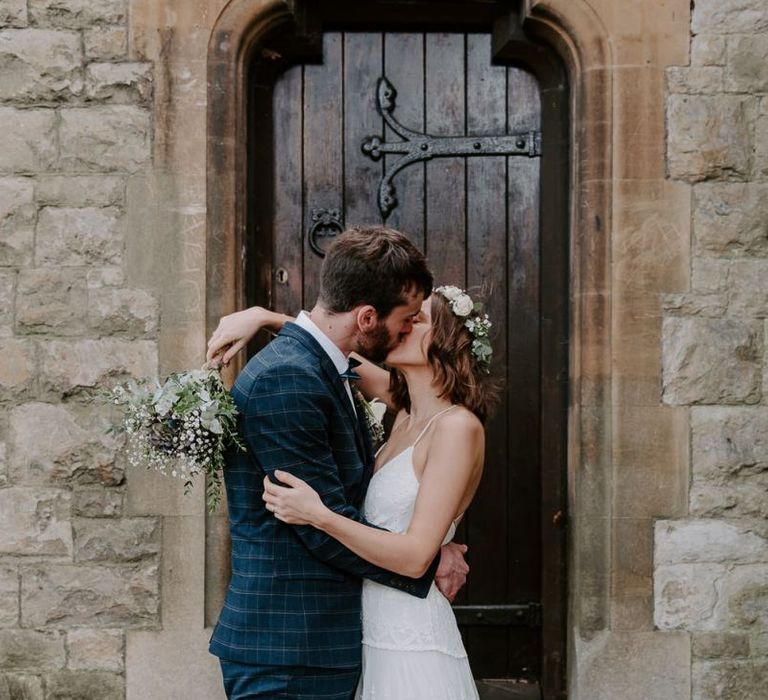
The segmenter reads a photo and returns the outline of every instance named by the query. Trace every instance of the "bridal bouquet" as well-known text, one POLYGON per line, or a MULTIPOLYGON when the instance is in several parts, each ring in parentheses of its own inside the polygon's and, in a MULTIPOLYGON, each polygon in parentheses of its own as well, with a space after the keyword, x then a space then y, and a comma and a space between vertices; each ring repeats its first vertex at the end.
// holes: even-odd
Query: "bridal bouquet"
POLYGON ((150 380, 133 380, 115 387, 107 395, 108 401, 122 409, 123 419, 112 431, 127 434, 127 457, 131 466, 144 466, 183 480, 186 494, 192 488, 194 478, 201 474, 207 476, 206 499, 209 511, 214 511, 221 501, 222 485, 221 470, 224 464, 224 453, 233 445, 240 449, 246 449, 236 433, 237 410, 231 397, 222 382, 218 371, 214 369, 201 369, 171 374, 163 382, 150 380))

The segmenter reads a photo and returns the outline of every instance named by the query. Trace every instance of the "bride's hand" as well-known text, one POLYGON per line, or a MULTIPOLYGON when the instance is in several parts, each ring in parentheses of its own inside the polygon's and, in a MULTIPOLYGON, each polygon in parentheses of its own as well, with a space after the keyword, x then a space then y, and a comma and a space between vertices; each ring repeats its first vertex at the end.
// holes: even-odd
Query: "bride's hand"
POLYGON ((266 508, 272 512, 276 518, 288 524, 317 526, 321 520, 322 516, 327 510, 316 491, 301 479, 286 472, 277 470, 273 473, 279 481, 287 486, 280 486, 271 482, 268 476, 264 478, 264 493, 262 497, 266 504, 266 508))
POLYGON ((208 342, 206 359, 209 364, 222 364, 226 366, 260 329, 268 325, 267 311, 259 307, 252 307, 241 311, 230 314, 221 318, 217 327, 208 342))

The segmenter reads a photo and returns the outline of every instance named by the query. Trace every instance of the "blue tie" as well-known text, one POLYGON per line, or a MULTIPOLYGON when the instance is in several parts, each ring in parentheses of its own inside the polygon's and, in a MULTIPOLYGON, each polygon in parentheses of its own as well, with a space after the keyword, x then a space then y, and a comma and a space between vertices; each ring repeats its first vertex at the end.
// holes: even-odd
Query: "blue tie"
POLYGON ((346 371, 340 374, 340 379, 351 380, 356 380, 360 379, 360 375, 354 371, 357 367, 361 365, 360 361, 350 357, 348 366, 346 371))

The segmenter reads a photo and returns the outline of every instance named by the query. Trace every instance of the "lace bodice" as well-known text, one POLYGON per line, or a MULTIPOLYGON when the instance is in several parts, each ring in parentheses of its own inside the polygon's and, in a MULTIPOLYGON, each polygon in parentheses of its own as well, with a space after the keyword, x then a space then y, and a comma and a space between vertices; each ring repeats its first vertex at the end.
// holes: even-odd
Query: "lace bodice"
MULTIPOLYGON (((401 533, 406 531, 411 521, 420 484, 414 473, 412 458, 415 444, 407 448, 377 470, 371 479, 364 504, 365 517, 373 524, 391 531, 401 533)), ((452 540, 456 529, 453 522, 443 541, 443 545, 452 540)))
MULTIPOLYGON (((363 612, 363 643, 375 647, 398 650, 434 650, 458 657, 466 656, 450 604, 433 583, 426 599, 419 599, 400 590, 387 587, 365 579, 363 586, 362 608, 363 612)), ((410 524, 420 485, 413 468, 413 451, 421 435, 416 442, 379 468, 371 479, 364 504, 364 514, 368 522, 394 532, 405 532, 410 524)), ((443 545, 451 540, 456 530, 453 523, 444 537, 443 545)), ((426 432, 430 422, 422 433, 426 432)))

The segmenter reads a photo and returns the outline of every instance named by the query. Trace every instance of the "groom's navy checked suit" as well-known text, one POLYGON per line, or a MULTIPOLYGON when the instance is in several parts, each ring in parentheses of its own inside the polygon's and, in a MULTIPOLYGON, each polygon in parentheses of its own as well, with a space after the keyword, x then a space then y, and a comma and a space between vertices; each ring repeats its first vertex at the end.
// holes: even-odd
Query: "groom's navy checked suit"
POLYGON ((232 540, 232 575, 225 602, 210 643, 210 651, 221 659, 260 667, 277 666, 353 669, 361 665, 361 576, 424 598, 431 584, 437 564, 437 558, 425 576, 417 580, 398 575, 368 563, 324 533, 311 527, 285 525, 267 511, 262 499, 264 473, 271 475, 278 468, 305 479, 320 495, 326 505, 339 513, 363 522, 359 512, 372 471, 373 453, 362 410, 355 412, 335 365, 312 335, 296 324, 287 324, 277 338, 252 359, 238 377, 231 393, 239 411, 239 430, 249 449, 229 452, 224 470, 232 540))

